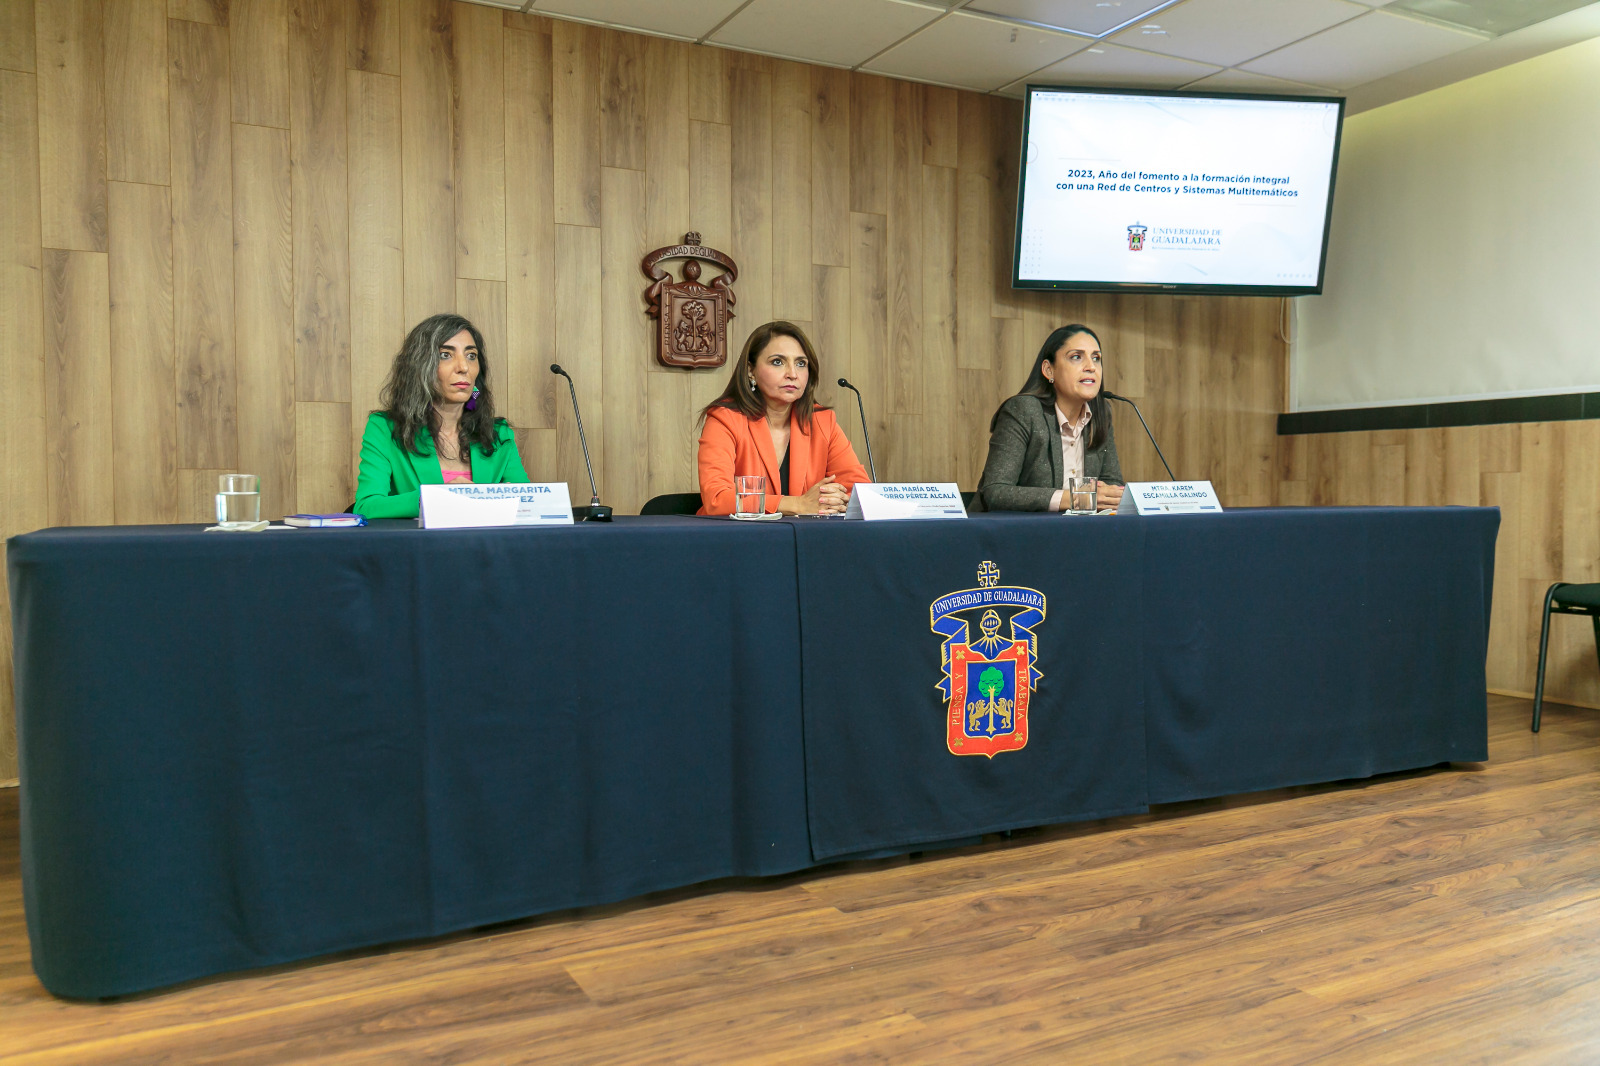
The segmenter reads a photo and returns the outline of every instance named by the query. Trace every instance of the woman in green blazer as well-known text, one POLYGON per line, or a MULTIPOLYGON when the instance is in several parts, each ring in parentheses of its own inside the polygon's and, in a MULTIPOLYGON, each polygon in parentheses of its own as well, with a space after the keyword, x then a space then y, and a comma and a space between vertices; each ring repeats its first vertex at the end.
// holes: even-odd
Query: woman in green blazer
POLYGON ((987 511, 1059 511, 1067 509, 1066 476, 1098 477, 1097 507, 1114 509, 1121 500, 1123 480, 1115 446, 1110 407, 1102 393, 1103 361, 1098 337, 1086 326, 1075 324, 1054 329, 1042 346, 1022 391, 1004 402, 993 417, 988 457, 978 488, 978 498, 987 511))
POLYGON ((355 512, 370 518, 416 518, 420 508, 421 484, 484 484, 528 481, 509 423, 495 416, 482 335, 464 316, 442 313, 426 319, 411 330, 394 361, 379 398, 384 408, 371 413, 362 439, 355 512))

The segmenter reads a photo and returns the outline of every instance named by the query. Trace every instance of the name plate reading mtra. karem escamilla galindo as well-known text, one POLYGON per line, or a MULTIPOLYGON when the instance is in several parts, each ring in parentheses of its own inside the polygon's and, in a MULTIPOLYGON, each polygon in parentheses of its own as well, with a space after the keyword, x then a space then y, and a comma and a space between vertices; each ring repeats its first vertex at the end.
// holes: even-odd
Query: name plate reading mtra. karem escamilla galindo
POLYGON ((422 485, 418 524, 427 529, 574 524, 567 483, 507 483, 480 485, 422 485))
POLYGON ((1128 483, 1117 510, 1118 514, 1155 515, 1172 514, 1221 513, 1223 509, 1210 481, 1176 482, 1128 483))

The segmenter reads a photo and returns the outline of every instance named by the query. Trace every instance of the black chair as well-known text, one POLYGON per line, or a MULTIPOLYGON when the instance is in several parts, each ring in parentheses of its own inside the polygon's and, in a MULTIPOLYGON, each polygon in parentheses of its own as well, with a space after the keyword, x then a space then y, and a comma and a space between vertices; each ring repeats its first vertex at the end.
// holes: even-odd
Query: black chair
POLYGON ((1540 730, 1550 619, 1552 613, 1590 616, 1596 639, 1597 661, 1600 661, 1600 583, 1578 584, 1558 582, 1549 587, 1544 602, 1531 729, 1536 733, 1540 730))
POLYGON ((642 516, 661 515, 693 515, 697 513, 702 503, 700 494, 696 491, 686 493, 671 493, 655 496, 645 503, 640 512, 642 516))

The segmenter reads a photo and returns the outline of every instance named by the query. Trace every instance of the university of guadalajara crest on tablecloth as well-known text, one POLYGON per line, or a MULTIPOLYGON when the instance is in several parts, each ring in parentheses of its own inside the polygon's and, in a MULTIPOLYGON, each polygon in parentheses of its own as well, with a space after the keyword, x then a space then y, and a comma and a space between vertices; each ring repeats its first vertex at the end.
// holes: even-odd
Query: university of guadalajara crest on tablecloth
POLYGON ((977 570, 978 587, 947 594, 930 605, 930 629, 943 638, 941 658, 944 673, 937 686, 947 704, 947 747, 952 754, 993 756, 998 753, 1023 749, 1029 740, 1029 699, 1042 675, 1035 665, 1038 651, 1035 629, 1046 617, 1046 597, 1037 590, 1018 586, 1000 586, 1000 568, 986 559, 977 570))

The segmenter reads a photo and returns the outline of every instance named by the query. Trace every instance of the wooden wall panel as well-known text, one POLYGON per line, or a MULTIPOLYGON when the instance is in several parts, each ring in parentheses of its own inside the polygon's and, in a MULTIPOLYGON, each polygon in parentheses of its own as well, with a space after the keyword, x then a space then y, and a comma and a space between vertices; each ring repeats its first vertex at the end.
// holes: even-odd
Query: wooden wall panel
POLYGON ((848 267, 850 243, 850 100, 851 81, 849 72, 814 66, 811 70, 812 105, 811 174, 812 250, 813 262, 820 265, 848 267))
POLYGON ((677 242, 690 228, 690 144, 688 94, 689 46, 658 38, 650 38, 646 52, 644 86, 646 109, 644 165, 646 176, 645 226, 651 248, 677 242))
POLYGON ((399 78, 350 70, 347 89, 351 329, 350 382, 353 462, 358 458, 360 439, 370 411, 377 407, 381 387, 408 327, 404 315, 404 268, 402 251, 401 106, 399 78))
POLYGON ((112 181, 109 186, 109 220, 110 380, 113 426, 112 492, 115 522, 135 524, 168 523, 178 521, 176 380, 174 364, 171 194, 165 186, 112 181))
POLYGON ((170 182, 170 148, 168 135, 167 24, 164 0, 125 0, 104 5, 105 83, 112 90, 106 93, 107 178, 163 185, 170 182))
POLYGON ((190 21, 226 28, 229 24, 231 0, 168 0, 168 18, 190 21))
MULTIPOLYGON (((652 320, 643 315, 642 276, 632 251, 649 246, 644 227, 646 191, 643 172, 605 166, 602 170, 602 206, 601 249, 602 381, 600 414, 605 458, 602 498, 608 502, 627 500, 634 511, 649 495, 649 465, 645 450, 649 414, 647 386, 651 362, 652 320)), ((600 436, 593 413, 586 412, 586 426, 594 436, 600 436)))
MULTIPOLYGON (((725 250, 733 248, 732 193, 731 126, 719 123, 690 121, 690 227, 700 233, 706 245, 725 250)), ((743 306, 735 305, 735 316, 745 317, 743 306)), ((742 304, 742 286, 734 289, 742 304)))
MULTIPOLYGON (((556 361, 572 376, 572 385, 558 381, 557 424, 557 470, 568 483, 574 504, 586 503, 588 482, 578 430, 569 401, 574 388, 585 413, 584 434, 597 481, 605 470, 605 413, 602 407, 603 363, 603 277, 600 228, 557 224, 554 228, 556 258, 561 267, 556 276, 555 327, 556 361)), ((602 501, 627 509, 618 497, 602 490, 602 501)))
POLYGON ((102 6, 99 0, 54 0, 36 7, 36 40, 38 63, 39 155, 43 244, 47 248, 106 251, 106 123, 102 6))
MULTIPOLYGON (((0 198, 0 539, 47 525, 44 383, 37 105, 36 80, 32 73, 0 68, 0 187, 6 191, 0 198)), ((0 780, 15 780, 18 772, 9 609, 0 609, 0 780)), ((26 41, 6 40, 0 44, 0 63, 7 67, 33 67, 32 3, 0 5, 0 38, 26 31, 26 41)), ((0 602, 10 603, 6 576, 0 567, 0 602)))
MULTIPOLYGON (((502 412, 518 428, 549 430, 556 426, 558 379, 547 369, 556 359, 554 323, 555 280, 559 267, 551 253, 555 240, 553 183, 552 72, 552 42, 550 34, 507 28, 504 47, 505 94, 518 105, 506 109, 506 173, 516 176, 506 187, 507 350, 499 357, 504 371, 497 386, 502 412)), ((554 443, 550 436, 536 438, 544 447, 554 443)))
MULTIPOLYGON (((0 198, 0 538, 47 525, 45 440, 44 373, 42 309, 37 106, 34 75, 0 69, 0 186, 7 191, 0 198)), ((13 776, 0 765, 0 777, 13 776)), ((9 661, 9 655, 0 654, 0 661, 9 661)), ((0 700, 10 699, 6 689, 0 700)))
POLYGON ((730 120, 729 52, 719 48, 697 47, 692 50, 689 61, 689 118, 694 121, 728 124, 730 120))
POLYGON ((453 49, 456 90, 454 112, 456 277, 504 282, 506 275, 505 238, 506 222, 505 85, 502 13, 478 4, 456 2, 453 11, 453 49))
POLYGON ((346 39, 347 65, 354 70, 395 75, 400 75, 400 0, 348 0, 347 34, 346 39))
POLYGON ((48 249, 43 254, 45 370, 43 403, 46 411, 48 513, 51 525, 97 525, 114 523, 110 342, 110 304, 107 254, 48 249))
MULTIPOLYGON (((890 125, 886 231, 887 253, 887 301, 888 333, 883 365, 885 390, 883 397, 887 411, 899 415, 922 415, 924 407, 923 339, 922 335, 924 295, 923 262, 922 90, 921 86, 906 82, 891 82, 889 97, 890 125)), ((909 451, 921 452, 919 439, 909 451)), ((913 424, 920 429, 921 419, 913 424)))
POLYGON ((552 26, 553 97, 552 116, 555 182, 555 219, 558 224, 600 226, 601 115, 600 110, 600 66, 603 31, 579 24, 559 21, 552 26))
POLYGON ((771 313, 774 318, 802 322, 812 320, 812 211, 810 182, 811 176, 811 67, 795 63, 777 63, 772 76, 771 123, 772 191, 771 313))
POLYGON ((347 105, 343 19, 345 0, 295 0, 290 28, 290 138, 293 184, 295 399, 329 402, 349 401, 350 296, 346 154, 347 105))
POLYGON ((332 513, 346 511, 354 497, 354 480, 349 458, 351 453, 349 404, 301 401, 295 404, 296 511, 300 513, 332 513))
POLYGON ((232 467, 237 462, 236 378, 235 374, 232 197, 229 53, 227 29, 176 19, 169 21, 174 285, 179 467, 193 469, 232 467))
POLYGON ((890 80, 870 74, 854 73, 850 77, 849 136, 850 211, 855 212, 885 214, 887 210, 891 106, 889 96, 890 80))
POLYGON ((0 69, 30 73, 35 71, 35 33, 34 0, 0 0, 0 69))
POLYGON ((452 128, 453 124, 453 60, 451 44, 453 6, 449 0, 404 0, 400 17, 402 142, 403 248, 406 322, 413 325, 432 314, 453 311, 455 246, 452 128))
POLYGON ((601 40, 599 105, 600 113, 600 165, 607 167, 643 170, 645 166, 647 98, 645 92, 647 38, 632 34, 604 34, 601 40))
POLYGON ((241 471, 261 477, 261 516, 272 521, 296 512, 296 415, 291 148, 287 130, 237 123, 233 128, 236 362, 238 387, 238 464, 241 471))
POLYGON ((289 30, 291 5, 297 23, 318 18, 315 0, 232 0, 230 28, 233 120, 237 122, 285 128, 290 124, 289 30))
POLYGON ((772 76, 764 72, 739 69, 732 71, 732 120, 730 136, 732 237, 729 250, 740 268, 737 290, 743 321, 730 331, 729 344, 739 346, 754 327, 773 318, 773 263, 772 193, 773 189, 772 76))

